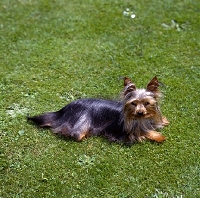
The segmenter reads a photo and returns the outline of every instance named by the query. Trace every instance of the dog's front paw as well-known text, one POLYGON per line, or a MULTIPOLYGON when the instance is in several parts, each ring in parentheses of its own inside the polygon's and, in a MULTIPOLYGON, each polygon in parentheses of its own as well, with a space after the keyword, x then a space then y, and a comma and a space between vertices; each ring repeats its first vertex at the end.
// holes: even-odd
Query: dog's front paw
POLYGON ((170 122, 168 121, 166 117, 162 117, 162 125, 165 126, 169 125, 170 122))
POLYGON ((160 143, 166 140, 166 137, 160 133, 156 131, 150 131, 146 133, 145 132, 145 137, 153 141, 155 141, 159 143, 160 143))

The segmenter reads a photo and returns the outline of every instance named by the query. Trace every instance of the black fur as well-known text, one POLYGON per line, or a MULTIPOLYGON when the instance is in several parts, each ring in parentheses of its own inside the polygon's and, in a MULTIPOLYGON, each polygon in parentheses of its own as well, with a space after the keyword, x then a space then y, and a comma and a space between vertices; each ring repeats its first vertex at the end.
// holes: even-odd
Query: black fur
POLYGON ((121 141, 128 140, 127 133, 123 129, 123 121, 121 120, 121 116, 123 109, 123 104, 120 102, 108 100, 98 99, 81 99, 73 102, 67 105, 60 110, 59 111, 46 113, 41 115, 32 117, 28 117, 28 120, 30 120, 42 127, 51 127, 55 134, 56 133, 67 137, 69 136, 78 140, 79 140, 80 135, 86 131, 86 136, 97 135, 101 135, 106 136, 109 140, 114 141, 121 141))

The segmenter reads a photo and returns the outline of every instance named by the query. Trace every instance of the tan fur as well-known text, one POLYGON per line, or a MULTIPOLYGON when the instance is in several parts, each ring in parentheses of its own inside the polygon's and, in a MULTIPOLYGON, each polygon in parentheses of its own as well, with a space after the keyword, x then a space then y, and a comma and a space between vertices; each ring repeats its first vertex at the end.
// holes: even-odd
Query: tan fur
POLYGON ((143 135, 145 136, 145 137, 153 141, 155 141, 160 143, 166 140, 166 137, 159 133, 160 132, 154 131, 149 131, 143 135))

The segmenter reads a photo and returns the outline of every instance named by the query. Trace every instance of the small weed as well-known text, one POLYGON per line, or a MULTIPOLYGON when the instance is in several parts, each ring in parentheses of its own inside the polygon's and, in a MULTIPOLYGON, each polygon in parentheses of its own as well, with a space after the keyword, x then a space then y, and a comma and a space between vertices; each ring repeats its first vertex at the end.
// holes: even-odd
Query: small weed
POLYGON ((72 88, 67 92, 65 92, 59 95, 60 98, 63 99, 64 99, 68 102, 72 101, 79 98, 85 98, 86 96, 86 94, 85 94, 80 91, 75 90, 72 88))
POLYGON ((183 23, 179 23, 175 20, 171 20, 171 24, 170 25, 163 23, 162 24, 163 27, 168 30, 173 29, 178 30, 176 31, 181 31, 186 29, 188 25, 188 22, 183 23))
POLYGON ((151 197, 150 195, 150 198, 183 198, 183 196, 182 195, 178 196, 174 196, 167 192, 163 192, 160 190, 156 189, 155 195, 154 193, 151 197))
POLYGON ((79 165, 85 167, 83 168, 93 166, 95 161, 95 157, 93 156, 92 156, 83 155, 79 157, 78 162, 79 165))
POLYGON ((13 118, 17 117, 19 115, 27 115, 28 111, 29 110, 25 107, 22 107, 18 104, 15 103, 13 104, 12 105, 8 107, 7 111, 6 111, 8 115, 9 115, 13 118))

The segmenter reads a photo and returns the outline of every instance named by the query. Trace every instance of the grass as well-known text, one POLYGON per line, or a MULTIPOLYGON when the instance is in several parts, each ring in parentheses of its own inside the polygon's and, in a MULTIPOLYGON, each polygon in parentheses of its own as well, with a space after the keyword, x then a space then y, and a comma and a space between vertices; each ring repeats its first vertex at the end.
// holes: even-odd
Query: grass
POLYGON ((158 1, 100 0, 71 1, 65 0, 56 1, 40 0, 0 0, 0 29, 1 33, 0 54, 1 58, 0 67, 0 107, 0 198, 35 197, 81 197, 158 198, 200 198, 200 154, 199 113, 200 61, 199 51, 200 47, 199 25, 200 17, 200 2, 196 0, 173 1, 169 0, 158 1), (94 97, 117 98, 123 84, 118 78, 125 75, 129 76, 140 87, 144 87, 151 78, 156 75, 167 86, 162 90, 165 96, 162 103, 162 110, 172 124, 161 132, 167 136, 167 141, 162 144, 148 142, 127 146, 107 142, 104 138, 94 137, 79 143, 54 136, 50 131, 36 128, 26 122, 26 114, 34 115, 46 111, 52 111, 57 110, 74 99, 85 97, 94 97), (135 18, 122 14, 128 8, 135 18))

